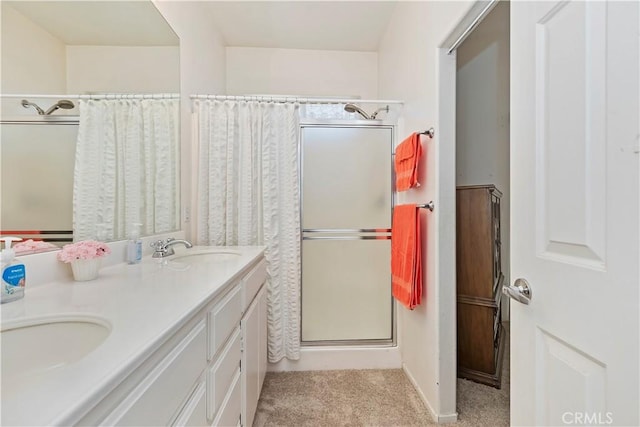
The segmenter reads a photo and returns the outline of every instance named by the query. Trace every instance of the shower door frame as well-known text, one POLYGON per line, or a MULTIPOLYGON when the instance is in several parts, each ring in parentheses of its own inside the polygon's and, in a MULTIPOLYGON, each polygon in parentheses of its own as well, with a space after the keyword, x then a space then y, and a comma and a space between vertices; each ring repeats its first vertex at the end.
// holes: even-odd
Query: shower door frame
MULTIPOLYGON (((390 218, 392 218, 395 201, 395 168, 393 167, 395 154, 396 123, 382 120, 358 120, 302 119, 299 124, 298 153, 299 179, 299 190, 300 222, 301 228, 300 241, 300 342, 302 347, 335 347, 339 346, 346 347, 397 347, 397 328, 396 303, 391 294, 391 274, 389 278, 389 292, 391 308, 391 339, 360 339, 338 340, 321 340, 305 341, 302 337, 302 326, 303 314, 302 297, 303 289, 302 285, 303 265, 303 243, 305 239, 303 225, 303 201, 304 197, 303 184, 304 169, 303 164, 303 132, 305 128, 379 128, 389 129, 391 133, 390 150, 391 174, 389 184, 391 192, 390 218)), ((323 229, 324 232, 334 232, 338 231, 364 234, 373 232, 373 230, 364 229, 348 230, 335 230, 323 229)), ((372 240, 377 238, 374 234, 360 236, 360 240, 372 240)), ((388 229, 388 240, 391 240, 391 229, 388 229)), ((324 237, 319 237, 306 240, 320 240, 324 237)), ((341 237, 333 237, 337 241, 341 237)))

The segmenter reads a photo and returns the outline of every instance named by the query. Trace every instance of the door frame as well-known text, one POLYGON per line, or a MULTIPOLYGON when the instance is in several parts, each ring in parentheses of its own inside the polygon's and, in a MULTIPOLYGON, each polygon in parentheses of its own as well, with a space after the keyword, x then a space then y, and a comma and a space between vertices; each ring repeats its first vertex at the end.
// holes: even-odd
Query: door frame
POLYGON ((438 179, 436 189, 438 231, 438 238, 436 242, 435 261, 439 279, 439 291, 440 321, 439 325, 440 345, 440 391, 441 407, 447 409, 443 412, 452 415, 440 417, 438 422, 452 422, 457 420, 457 403, 456 398, 457 376, 456 251, 456 86, 457 64, 456 49, 475 29, 497 4, 498 0, 476 0, 468 11, 438 47, 437 52, 437 108, 438 120, 437 135, 438 143, 436 167, 438 179))

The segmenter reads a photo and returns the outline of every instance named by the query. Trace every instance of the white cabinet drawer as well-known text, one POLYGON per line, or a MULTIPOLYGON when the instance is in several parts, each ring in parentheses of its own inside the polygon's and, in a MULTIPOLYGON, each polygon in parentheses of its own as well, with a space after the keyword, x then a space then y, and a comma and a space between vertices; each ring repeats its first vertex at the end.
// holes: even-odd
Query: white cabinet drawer
POLYGON ((240 371, 239 369, 235 371, 231 389, 227 395, 212 425, 215 426, 228 427, 237 426, 240 418, 241 410, 241 390, 240 371))
POLYGON ((170 353, 159 363, 103 422, 103 425, 120 425, 151 426, 167 425, 179 408, 206 366, 206 325, 203 318, 170 353))
POLYGON ((241 354, 241 339, 240 328, 237 328, 233 333, 231 338, 228 343, 221 352, 213 366, 209 369, 207 377, 207 415, 209 419, 213 419, 221 406, 233 383, 234 375, 240 364, 241 354))
POLYGON ((196 389, 184 408, 182 412, 173 425, 179 427, 188 426, 203 426, 208 425, 206 410, 206 384, 202 381, 196 389))
POLYGON ((256 267, 245 276, 242 282, 242 300, 242 312, 245 312, 248 307, 251 303, 262 285, 265 281, 267 277, 267 262, 263 259, 256 267))
POLYGON ((208 314, 209 330, 209 341, 208 360, 212 359, 214 355, 218 352, 240 320, 242 312, 241 301, 241 287, 237 286, 223 297, 213 308, 208 314))

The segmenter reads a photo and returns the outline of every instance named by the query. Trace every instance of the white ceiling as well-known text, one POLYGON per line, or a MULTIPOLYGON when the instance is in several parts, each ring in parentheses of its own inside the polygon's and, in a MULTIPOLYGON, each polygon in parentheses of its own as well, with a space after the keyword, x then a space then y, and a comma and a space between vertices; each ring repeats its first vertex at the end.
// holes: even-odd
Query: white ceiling
POLYGON ((213 22, 221 33, 227 46, 336 50, 367 51, 376 51, 396 4, 396 1, 212 1, 207 4, 212 12, 213 22))
MULTIPOLYGON (((315 1, 311 0, 285 1, 237 1, 206 1, 211 13, 212 24, 218 28, 227 46, 364 51, 376 51, 397 1, 315 1)), ((2 3, 11 6, 66 44, 71 45, 153 46, 179 45, 178 39, 151 1, 4 1, 2 3)))
POLYGON ((67 45, 147 46, 178 46, 180 41, 151 1, 5 1, 1 2, 12 7, 67 45))

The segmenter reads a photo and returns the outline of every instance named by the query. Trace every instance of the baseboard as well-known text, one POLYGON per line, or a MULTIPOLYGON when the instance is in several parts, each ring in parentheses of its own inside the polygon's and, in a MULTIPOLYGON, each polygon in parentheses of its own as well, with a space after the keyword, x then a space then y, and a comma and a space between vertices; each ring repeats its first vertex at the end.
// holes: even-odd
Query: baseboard
POLYGON ((448 424, 457 422, 458 418, 458 414, 457 413, 453 413, 453 414, 442 415, 438 416, 438 421, 436 421, 440 424, 448 424))
POLYGON ((391 347, 303 347, 301 350, 300 359, 296 361, 284 359, 276 363, 269 363, 267 370, 271 372, 329 370, 360 369, 400 369, 402 366, 400 352, 397 346, 391 347))
POLYGON ((448 414, 437 414, 418 385, 415 379, 405 364, 403 362, 402 367, 405 374, 411 383, 421 399, 425 405, 433 420, 439 424, 444 424, 453 423, 457 421, 458 413, 448 414))

